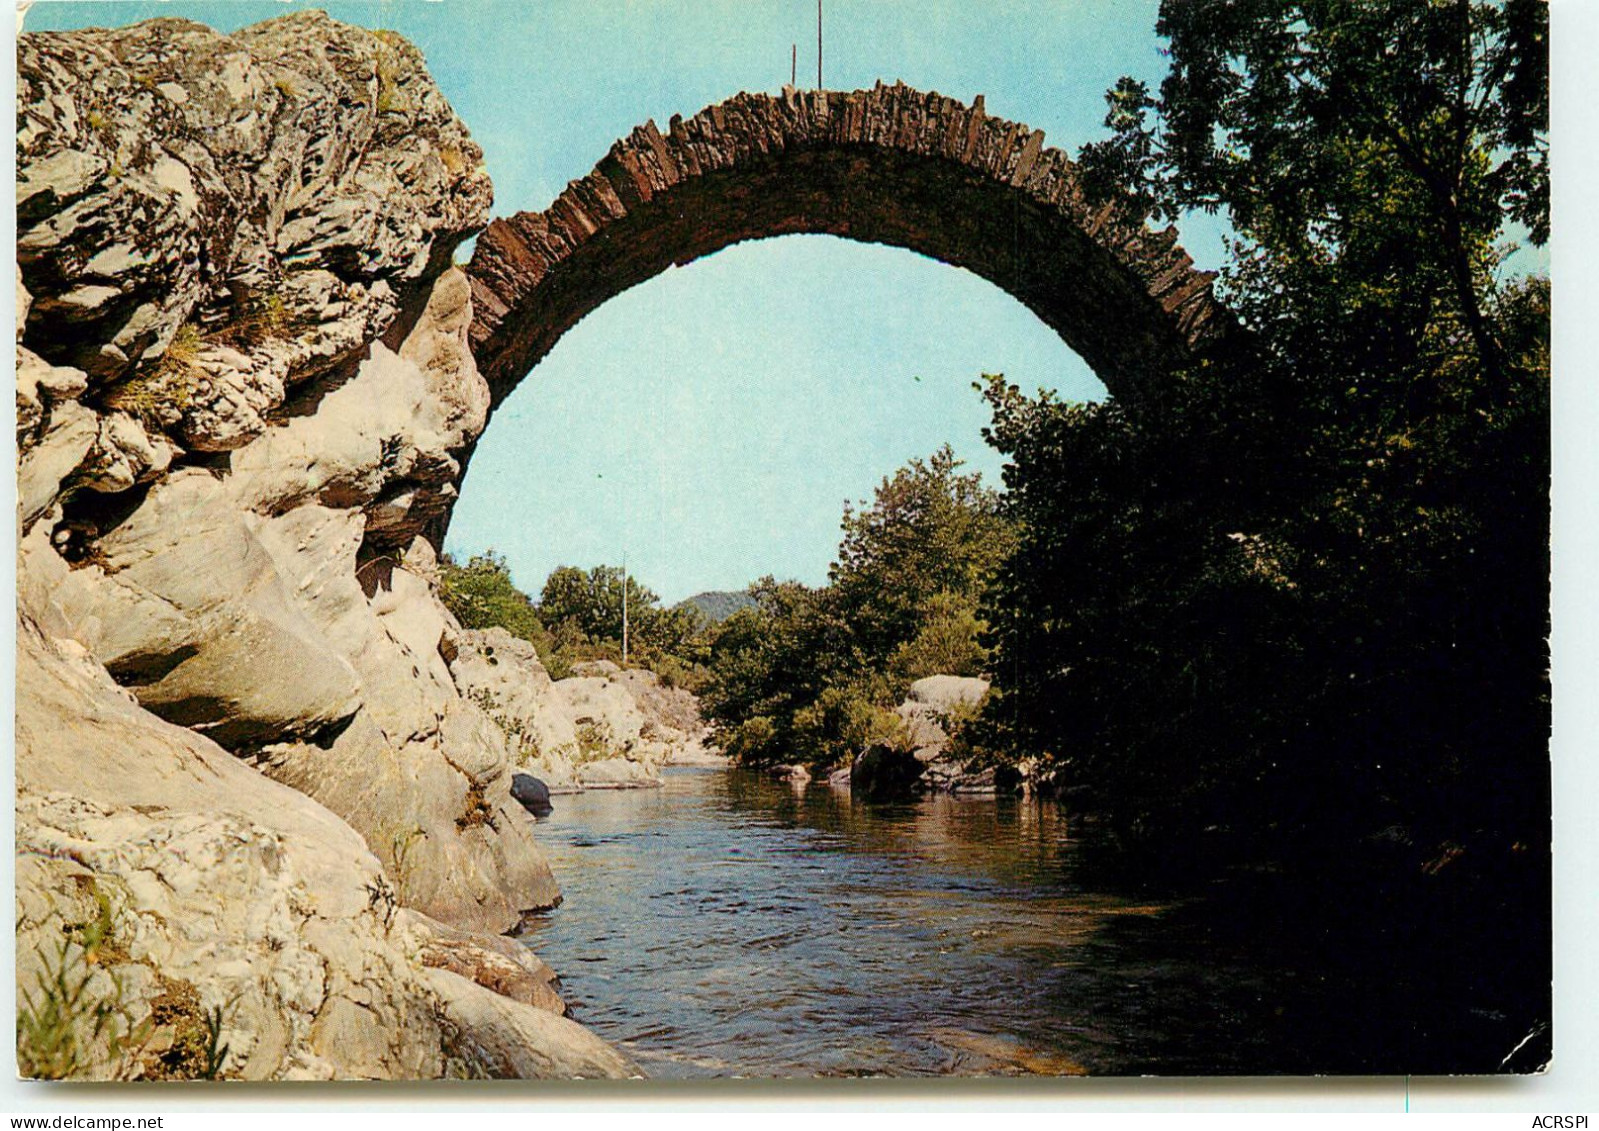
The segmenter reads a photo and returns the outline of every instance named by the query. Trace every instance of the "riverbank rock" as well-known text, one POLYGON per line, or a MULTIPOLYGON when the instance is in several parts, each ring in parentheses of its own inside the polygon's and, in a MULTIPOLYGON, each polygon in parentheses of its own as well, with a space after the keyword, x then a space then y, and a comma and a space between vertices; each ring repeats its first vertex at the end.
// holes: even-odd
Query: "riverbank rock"
POLYGON ((906 725, 910 743, 924 762, 940 758, 946 753, 948 742, 947 721, 964 710, 974 712, 989 690, 989 682, 981 678, 935 675, 918 680, 912 684, 897 712, 906 725))
POLYGON ((492 195, 479 152, 406 42, 305 11, 224 36, 186 20, 158 20, 121 30, 25 35, 19 47, 19 262, 28 300, 20 345, 30 368, 23 435, 22 591, 29 608, 56 633, 80 640, 148 710, 205 735, 344 816, 381 858, 404 903, 465 927, 500 932, 560 894, 510 795, 507 755, 492 722, 457 692, 440 649, 452 623, 433 591, 432 531, 455 497, 463 457, 486 423, 490 396, 467 347, 471 288, 450 262, 453 247, 485 222, 492 195))
MULTIPOLYGON (((479 151, 406 42, 305 11, 224 35, 187 20, 158 19, 126 29, 22 35, 18 49, 19 610, 27 643, 18 653, 19 931, 40 962, 107 899, 127 940, 114 956, 138 1011, 164 995, 196 1015, 220 1004, 240 1073, 254 1077, 419 1077, 450 1071, 477 1015, 492 1022, 493 1070, 629 1072, 565 1028, 503 1020, 533 1006, 479 986, 440 994, 444 947, 398 917, 408 907, 455 930, 490 938, 561 896, 512 788, 505 733, 457 687, 447 660, 459 629, 437 597, 434 549, 469 450, 486 423, 490 396, 468 348, 471 287, 451 263, 455 247, 486 222, 492 194, 479 151)), ((150 1073, 96 1060, 86 1074, 150 1073)), ((40 969, 18 964, 24 989, 40 969)))
POLYGON ((458 1028, 451 1050, 469 1066, 481 1066, 492 1078, 626 1079, 644 1075, 637 1065, 583 1027, 555 1013, 519 1002, 486 990, 463 976, 442 968, 428 971, 428 983, 440 999, 445 1017, 458 1028))
POLYGON ((852 796, 863 800, 874 801, 894 800, 913 796, 920 788, 923 766, 912 751, 899 746, 876 742, 864 750, 853 760, 849 782, 852 796))
POLYGON ((732 758, 706 745, 707 735, 703 732, 674 750, 668 760, 668 765, 711 769, 725 769, 731 766, 732 758))
MULTIPOLYGON (((23 1070, 95 1078, 177 1078, 207 1074, 203 1044, 213 1017, 229 1053, 215 1071, 244 1079, 429 1078, 464 1067, 460 989, 440 995, 434 968, 467 969, 478 995, 508 994, 508 1005, 560 1012, 547 968, 508 939, 474 936, 402 910, 381 864, 351 828, 319 803, 252 770, 212 742, 142 709, 77 642, 49 637, 26 615, 18 623, 17 752, 17 977, 23 1013, 47 1006, 44 989, 59 974, 86 980, 86 1000, 110 1010, 116 1036, 154 1018, 158 1026, 148 1045, 120 1052, 83 1031, 80 1054, 70 1064, 23 1040, 23 1070)), ((530 1043, 515 1062, 528 1070, 632 1073, 593 1050, 597 1039, 569 1023, 564 1027, 525 1025, 514 1031, 530 1043)), ((475 1070, 500 1071, 504 1057, 498 1052, 475 1070)), ((508 1038, 499 1024, 486 1040, 503 1045, 508 1038)))
POLYGON ((502 935, 486 935, 454 929, 411 910, 402 908, 399 916, 421 939, 419 958, 425 968, 446 969, 494 992, 516 1001, 565 1016, 570 1012, 557 991, 559 981, 554 971, 522 944, 502 935))
POLYGON ((669 764, 726 765, 725 759, 706 751, 697 700, 686 690, 664 687, 654 673, 640 669, 623 670, 606 660, 575 665, 576 676, 552 681, 530 644, 497 627, 483 630, 455 630, 449 641, 454 654, 448 666, 459 693, 488 714, 500 728, 511 765, 544 782, 552 794, 587 789, 642 788, 660 786, 660 769, 669 764))
POLYGON ((806 765, 796 764, 775 766, 770 772, 771 776, 799 787, 803 787, 811 781, 812 775, 806 765))
POLYGON ((988 691, 988 682, 979 678, 935 675, 914 682, 897 712, 905 727, 905 741, 901 744, 876 743, 861 753, 850 766, 834 772, 828 779, 830 787, 849 788, 855 796, 870 800, 903 798, 924 791, 976 794, 991 794, 1015 788, 1014 775, 991 767, 972 771, 950 753, 949 722, 976 713, 988 691))
POLYGON ((1013 789, 1016 783, 1014 774, 991 767, 971 771, 958 759, 950 756, 948 725, 952 719, 975 715, 989 691, 989 682, 980 678, 937 675, 915 681, 897 712, 905 724, 917 760, 923 764, 922 787, 936 792, 991 794, 1013 789))
POLYGON ((631 758, 618 756, 577 763, 574 769, 576 783, 580 789, 616 789, 659 788, 662 783, 654 766, 631 758))

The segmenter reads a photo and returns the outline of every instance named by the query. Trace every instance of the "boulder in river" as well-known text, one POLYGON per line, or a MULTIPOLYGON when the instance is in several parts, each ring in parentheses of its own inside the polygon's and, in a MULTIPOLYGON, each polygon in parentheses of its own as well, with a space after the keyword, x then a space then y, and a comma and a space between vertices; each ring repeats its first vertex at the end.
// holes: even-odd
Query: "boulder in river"
POLYGON ((553 812, 550 789, 544 782, 531 775, 519 772, 512 775, 511 796, 536 817, 544 817, 553 812))
POLYGON ((882 743, 874 743, 856 757, 851 768, 850 785, 853 796, 865 800, 890 800, 913 795, 918 789, 923 767, 911 750, 882 743))

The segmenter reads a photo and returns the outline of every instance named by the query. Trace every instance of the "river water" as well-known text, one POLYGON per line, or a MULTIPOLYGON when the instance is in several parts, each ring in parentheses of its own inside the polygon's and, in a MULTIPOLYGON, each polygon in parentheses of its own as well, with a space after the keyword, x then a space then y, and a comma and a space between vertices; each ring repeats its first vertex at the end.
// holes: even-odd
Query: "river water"
POLYGON ((1286 972, 1243 960, 1173 925, 1171 902, 1089 889, 1078 881, 1080 850, 1055 807, 1021 800, 931 798, 899 805, 863 805, 821 784, 803 790, 738 771, 671 769, 661 790, 600 791, 556 798, 556 812, 536 827, 566 896, 563 905, 528 921, 523 938, 559 972, 575 1017, 629 1052, 651 1077, 1175 1073, 1293 1070, 1282 1058, 1279 995, 1272 987, 1286 972))

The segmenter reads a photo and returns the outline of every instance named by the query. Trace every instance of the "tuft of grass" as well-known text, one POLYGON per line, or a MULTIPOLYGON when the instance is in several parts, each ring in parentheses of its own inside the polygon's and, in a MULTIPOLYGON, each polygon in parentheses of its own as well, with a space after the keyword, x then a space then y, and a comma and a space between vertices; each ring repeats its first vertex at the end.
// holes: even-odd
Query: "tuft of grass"
POLYGON ((132 961, 117 932, 118 913, 109 895, 92 877, 80 877, 79 888, 92 901, 94 912, 87 920, 62 924, 62 938, 44 957, 31 988, 21 990, 16 1023, 18 1072, 28 1078, 55 1079, 108 1075, 113 1079, 130 1079, 136 1074, 136 1058, 154 1033, 150 1018, 135 1022, 134 1003, 128 1001, 123 981, 111 966, 132 961))
POLYGON ((84 951, 86 964, 103 964, 108 965, 128 962, 132 960, 125 946, 116 936, 115 928, 117 913, 107 892, 91 877, 81 877, 79 888, 91 898, 95 906, 95 914, 91 920, 63 925, 63 932, 69 940, 76 943, 84 951))
POLYGON ((485 826, 494 827, 493 810, 486 800, 480 785, 474 783, 469 786, 466 796, 464 814, 455 820, 458 829, 464 830, 485 826))
POLYGON ((380 47, 376 54, 375 68, 378 85, 375 108, 379 114, 405 110, 410 108, 404 101, 399 90, 399 80, 401 76, 401 66, 397 52, 404 42, 403 38, 392 32, 378 32, 380 47))
POLYGON ((80 878, 79 889, 93 901, 94 912, 87 920, 62 924, 62 938, 44 957, 32 987, 21 992, 17 1015, 17 1052, 19 1072, 25 1077, 41 1079, 218 1079, 223 1073, 231 1050, 223 1039, 225 1011, 221 1005, 202 1010, 198 989, 191 983, 162 974, 147 959, 133 960, 119 932, 121 914, 94 878, 80 878), (144 1011, 113 967, 137 961, 154 971, 160 991, 144 1011))
POLYGON ((223 1040, 223 1009, 217 1005, 208 1010, 202 1009, 198 989, 188 981, 170 978, 157 972, 161 993, 152 1001, 149 1022, 158 1034, 165 1029, 171 1038, 164 1049, 147 1053, 142 1060, 143 1077, 154 1080, 216 1080, 222 1075, 230 1050, 223 1040))
POLYGON ((110 1059, 110 1079, 132 1079, 135 1055, 148 1043, 154 1029, 148 1019, 136 1023, 121 978, 108 969, 103 972, 110 982, 110 993, 99 991, 95 985, 100 966, 88 958, 89 951, 70 939, 63 939, 45 959, 32 988, 21 991, 16 1024, 16 1049, 19 1074, 26 1078, 59 1080, 99 1075, 101 1046, 110 1059))
POLYGON ((160 429, 172 414, 181 415, 189 406, 202 373, 196 363, 203 340, 198 329, 192 322, 179 327, 163 356, 151 366, 125 379, 107 394, 105 401, 108 407, 129 412, 152 430, 160 429))
POLYGON ((249 347, 258 346, 268 340, 286 338, 292 330, 292 321, 287 303, 281 292, 255 296, 247 303, 239 317, 213 335, 215 339, 249 347))
POLYGON ((585 762, 602 759, 609 754, 610 742, 608 729, 602 724, 591 722, 583 722, 576 727, 576 735, 578 746, 577 762, 585 762))
POLYGON ((391 870, 396 883, 403 889, 410 873, 411 857, 418 843, 426 838, 426 831, 419 826, 414 825, 408 829, 392 831, 389 836, 391 870))
POLYGON ((467 171, 468 165, 465 155, 459 147, 454 145, 444 145, 439 152, 439 158, 446 171, 453 177, 458 177, 467 171))

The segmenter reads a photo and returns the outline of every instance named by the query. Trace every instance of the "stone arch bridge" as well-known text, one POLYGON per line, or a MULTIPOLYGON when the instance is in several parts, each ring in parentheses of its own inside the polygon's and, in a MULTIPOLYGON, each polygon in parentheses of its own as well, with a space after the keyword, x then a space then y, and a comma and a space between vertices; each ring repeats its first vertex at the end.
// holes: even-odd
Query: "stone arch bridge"
POLYGON ((819 233, 899 246, 972 271, 1008 292, 1059 333, 1118 397, 1129 398, 1216 336, 1227 322, 1211 292, 1212 273, 1197 271, 1171 228, 1155 231, 1117 205, 1091 206, 1071 160, 1028 126, 987 115, 981 95, 970 108, 943 95, 883 84, 855 92, 785 90, 780 96, 741 93, 686 120, 675 116, 664 136, 651 120, 617 143, 590 174, 571 183, 546 211, 496 220, 481 234, 469 266, 474 302, 471 345, 498 404, 573 325, 608 299, 652 276, 740 241, 794 233, 819 233))

